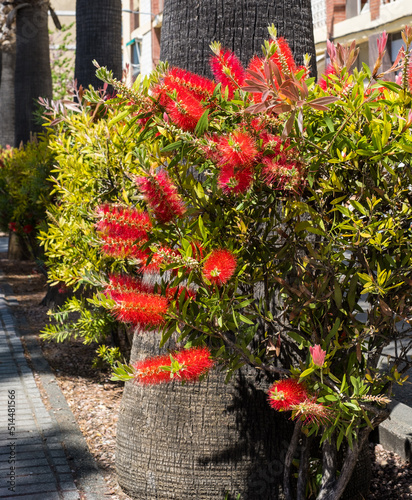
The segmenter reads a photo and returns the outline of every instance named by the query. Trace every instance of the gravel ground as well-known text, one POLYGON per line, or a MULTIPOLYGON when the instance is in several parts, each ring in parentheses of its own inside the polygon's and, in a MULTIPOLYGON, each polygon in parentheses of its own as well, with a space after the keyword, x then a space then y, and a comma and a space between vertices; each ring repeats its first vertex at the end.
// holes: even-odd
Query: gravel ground
MULTIPOLYGON (((44 355, 54 371, 57 381, 69 404, 92 453, 111 491, 110 500, 128 500, 130 497, 123 493, 117 483, 114 465, 115 441, 117 418, 122 392, 122 385, 109 380, 110 376, 108 372, 99 372, 91 368, 91 362, 95 355, 95 346, 85 346, 78 340, 66 344, 44 343, 42 347, 44 355)), ((16 262, 7 260, 6 255, 0 253, 0 268, 5 275, 8 283, 12 286, 15 296, 19 302, 19 310, 14 311, 17 317, 23 311, 28 321, 30 331, 22 333, 26 335, 37 335, 48 319, 46 307, 38 305, 45 294, 46 286, 44 277, 37 272, 33 264, 29 262, 16 262)), ((367 500, 397 500, 412 499, 412 465, 402 461, 398 455, 384 450, 382 446, 370 444, 370 449, 373 466, 372 483, 367 500)))

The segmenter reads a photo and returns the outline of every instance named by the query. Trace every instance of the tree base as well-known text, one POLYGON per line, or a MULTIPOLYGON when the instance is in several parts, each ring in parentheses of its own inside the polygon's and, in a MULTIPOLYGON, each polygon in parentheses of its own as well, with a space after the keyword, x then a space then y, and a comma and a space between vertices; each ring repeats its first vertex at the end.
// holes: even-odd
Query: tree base
MULTIPOLYGON (((224 374, 214 369, 201 383, 191 384, 172 383, 154 386, 139 386, 131 382, 126 383, 119 416, 117 431, 116 465, 119 484, 128 495, 137 500, 163 500, 195 498, 201 500, 223 499, 227 493, 230 499, 235 499, 239 493, 244 500, 274 500, 282 498, 283 465, 293 427, 290 421, 270 407, 267 402, 266 385, 256 382, 254 375, 242 369, 229 384, 224 384, 224 374)), ((158 337, 154 332, 134 335, 131 361, 158 354, 158 337)))

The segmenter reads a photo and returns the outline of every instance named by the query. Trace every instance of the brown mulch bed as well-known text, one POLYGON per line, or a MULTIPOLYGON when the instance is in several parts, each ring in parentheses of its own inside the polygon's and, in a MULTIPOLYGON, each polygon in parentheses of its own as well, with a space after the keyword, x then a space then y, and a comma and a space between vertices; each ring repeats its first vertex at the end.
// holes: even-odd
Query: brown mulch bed
MULTIPOLYGON (((126 500, 130 498, 122 492, 116 481, 114 462, 116 425, 123 385, 110 381, 110 373, 96 370, 91 368, 96 346, 86 346, 75 340, 70 342, 61 344, 42 342, 43 354, 49 363, 62 390, 93 455, 108 485, 112 500, 126 500)), ((17 317, 23 313, 26 317, 30 331, 22 334, 38 335, 48 320, 48 307, 39 305, 46 292, 46 281, 44 276, 38 272, 33 263, 7 260, 6 255, 0 253, 0 268, 11 287, 19 304, 14 313, 17 317)), ((371 455, 373 462, 373 479, 368 500, 400 500, 412 498, 412 465, 401 460, 399 456, 383 449, 381 445, 371 446, 371 455)), ((35 376, 38 383, 40 378, 35 376)), ((47 399, 44 404, 49 405, 47 399)))

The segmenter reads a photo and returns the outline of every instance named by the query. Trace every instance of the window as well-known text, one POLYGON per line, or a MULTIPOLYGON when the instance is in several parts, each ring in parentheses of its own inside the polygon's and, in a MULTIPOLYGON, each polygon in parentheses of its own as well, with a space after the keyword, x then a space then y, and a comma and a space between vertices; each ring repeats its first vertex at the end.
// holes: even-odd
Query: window
POLYGON ((140 72, 141 49, 141 43, 138 39, 133 39, 130 43, 129 41, 130 47, 130 52, 131 70, 132 78, 135 79, 140 72))
POLYGON ((364 12, 369 10, 369 0, 346 0, 346 19, 348 19, 356 16, 364 12))

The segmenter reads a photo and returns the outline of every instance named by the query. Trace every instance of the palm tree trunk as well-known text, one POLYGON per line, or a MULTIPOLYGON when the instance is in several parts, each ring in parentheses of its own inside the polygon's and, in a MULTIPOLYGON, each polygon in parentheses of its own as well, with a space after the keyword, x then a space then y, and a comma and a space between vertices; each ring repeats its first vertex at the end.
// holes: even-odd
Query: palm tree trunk
POLYGON ((0 52, 1 77, 0 84, 0 146, 14 145, 14 123, 15 119, 14 98, 14 83, 15 61, 16 49, 15 44, 11 44, 7 49, 0 52))
POLYGON ((90 85, 96 88, 100 88, 104 85, 95 75, 96 69, 91 61, 96 60, 100 66, 105 66, 112 71, 115 77, 120 79, 122 74, 121 31, 121 0, 76 0, 76 45, 75 76, 78 86, 82 85, 85 89, 90 85))
POLYGON ((40 0, 32 0, 29 6, 22 4, 22 8, 17 11, 16 24, 16 55, 15 78, 15 143, 17 147, 21 142, 26 143, 30 138, 31 134, 42 131, 42 127, 34 115, 37 108, 36 100, 40 97, 52 99, 52 81, 50 65, 48 25, 48 3, 40 0))
POLYGON ((255 53, 261 55, 261 47, 268 38, 268 25, 274 23, 278 31, 278 35, 287 39, 298 64, 302 64, 304 53, 311 55, 312 67, 312 76, 316 76, 316 62, 311 7, 311 0, 225 0, 165 0, 161 38, 161 60, 166 61, 173 65, 210 77, 209 61, 211 54, 209 44, 214 41, 220 41, 224 47, 235 52, 245 67, 255 53))
MULTIPOLYGON (((183 385, 176 383, 154 386, 139 386, 131 382, 126 384, 119 416, 117 431, 116 465, 119 483, 123 490, 135 500, 169 500, 173 499, 222 500, 228 491, 234 499, 239 492, 242 499, 255 500, 271 500, 280 498, 284 460, 293 428, 285 417, 272 410, 267 403, 267 385, 256 383, 254 374, 249 375, 243 370, 228 384, 224 384, 224 374, 214 369, 202 382, 183 385)), ((130 362, 160 353, 158 335, 151 333, 135 334, 130 362)))

